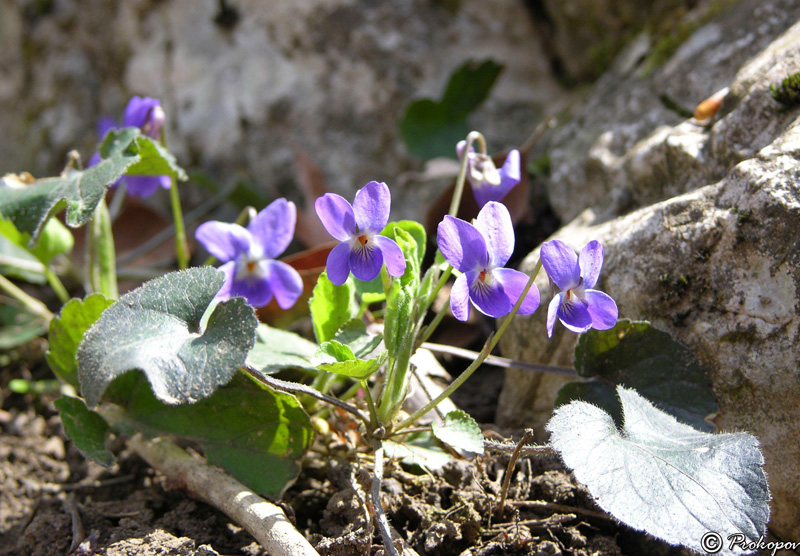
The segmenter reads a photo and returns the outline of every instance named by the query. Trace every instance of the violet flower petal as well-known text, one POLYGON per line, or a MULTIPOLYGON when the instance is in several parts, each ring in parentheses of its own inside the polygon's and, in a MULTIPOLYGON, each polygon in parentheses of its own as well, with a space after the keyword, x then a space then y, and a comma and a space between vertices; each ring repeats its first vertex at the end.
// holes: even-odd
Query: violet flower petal
POLYGON ((117 128, 117 124, 115 120, 108 116, 102 116, 98 122, 97 127, 97 133, 100 140, 102 142, 109 131, 117 128))
POLYGON ((90 158, 87 165, 87 168, 92 167, 96 165, 101 162, 102 158, 99 152, 95 152, 90 158))
POLYGON ((602 245, 596 240, 592 240, 584 246, 580 253, 579 260, 579 264, 581 271, 582 283, 583 287, 588 289, 593 288, 596 284, 603 264, 604 256, 604 250, 602 245))
POLYGON ((123 127, 136 127, 143 128, 148 122, 153 109, 160 105, 160 100, 149 97, 143 97, 135 96, 131 98, 126 107, 123 120, 123 127))
MULTIPOLYGON (((457 143, 456 147, 456 151, 459 161, 462 160, 466 150, 466 144, 467 144, 466 140, 462 140, 457 143)), ((470 152, 474 152, 474 147, 470 147, 470 152)))
POLYGON ((327 277, 333 284, 339 286, 345 283, 350 273, 349 259, 350 253, 350 245, 346 242, 342 242, 332 249, 328 256, 326 264, 327 277))
POLYGON ((358 279, 364 281, 369 281, 375 278, 379 274, 384 261, 383 254, 378 245, 373 242, 373 246, 368 244, 357 248, 351 248, 349 256, 349 265, 351 273, 358 279))
POLYGON ((257 214, 249 224, 247 228, 251 235, 261 244, 265 258, 273 259, 283 253, 290 243, 294 235, 296 220, 296 209, 295 204, 283 198, 279 198, 271 203, 264 209, 257 214))
POLYGON ((502 285, 498 282, 491 283, 483 282, 478 279, 479 273, 476 271, 467 273, 467 279, 470 283, 469 294, 471 300, 475 305, 478 310, 490 317, 498 318, 507 315, 511 310, 513 306, 509 298, 502 285))
POLYGON ((266 261, 268 281, 278 304, 283 309, 287 309, 293 306, 303 291, 303 281, 296 269, 281 261, 270 260, 266 261))
POLYGON ((450 298, 450 306, 453 316, 458 320, 463 321, 467 321, 470 314, 469 285, 466 275, 462 273, 455 281, 451 289, 450 298))
POLYGON ((269 282, 265 279, 250 275, 237 276, 233 279, 230 292, 231 296, 240 296, 245 297, 250 305, 257 308, 266 305, 272 298, 272 289, 269 282))
POLYGON ((373 236, 374 244, 381 250, 389 275, 396 277, 402 276, 406 267, 406 262, 405 257, 401 249, 394 240, 380 235, 373 236))
POLYGON ((462 220, 447 215, 438 227, 437 236, 438 247, 448 263, 461 272, 466 272, 485 267, 487 263, 487 248, 483 235, 472 225, 462 220))
POLYGON ((558 310, 565 294, 562 292, 553 297, 548 306, 548 310, 546 326, 548 338, 551 338, 556 320, 558 315, 558 310))
POLYGON ((217 270, 222 271, 225 276, 225 280, 222 286, 215 296, 214 300, 221 301, 230 299, 232 293, 230 293, 234 278, 236 265, 235 261, 230 261, 220 266, 217 270))
POLYGON ((327 193, 315 201, 315 210, 320 220, 327 231, 336 239, 340 241, 348 241, 356 232, 355 218, 352 207, 348 201, 339 195, 331 193, 327 193))
POLYGON ((520 154, 518 150, 514 149, 508 154, 503 166, 500 170, 501 182, 497 189, 498 200, 502 199, 512 189, 521 181, 521 167, 520 154))
MULTIPOLYGON (((529 279, 529 276, 517 270, 505 268, 497 268, 492 271, 492 275, 502 286, 512 305, 516 304, 521 294, 529 279)), ((537 309, 540 303, 540 295, 536 284, 532 284, 518 312, 521 315, 529 315, 534 313, 537 309)))
POLYGON ((490 201, 496 200, 492 194, 492 188, 495 186, 491 186, 484 184, 475 184, 470 182, 472 187, 473 195, 475 199, 478 206, 481 207, 485 206, 490 201))
POLYGON ((618 309, 614 300, 606 293, 596 290, 585 290, 585 296, 588 310, 592 319, 592 327, 598 330, 606 330, 614 327, 618 318, 618 309))
POLYGON ((562 302, 558 309, 558 318, 566 328, 574 332, 583 332, 592 327, 592 317, 584 301, 574 296, 568 296, 562 292, 562 302))
POLYGON ((515 236, 510 214, 505 205, 495 202, 488 202, 480 211, 476 220, 475 227, 483 236, 485 240, 490 264, 495 267, 503 267, 513 253, 515 240, 515 236))
POLYGON ((562 241, 556 239, 544 243, 541 248, 540 253, 541 262, 548 275, 561 290, 566 290, 574 288, 578 286, 580 282, 580 268, 577 256, 573 250, 562 241))
POLYGON ((241 254, 248 251, 253 239, 250 233, 239 225, 214 221, 209 221, 199 226, 195 233, 195 237, 205 248, 209 253, 221 261, 226 263, 233 260, 241 254))
POLYGON ((130 196, 143 198, 153 195, 160 187, 166 189, 171 188, 171 181, 169 176, 124 176, 125 183, 127 184, 127 191, 130 196))
POLYGON ((391 198, 388 186, 382 182, 371 181, 356 192, 353 204, 353 210, 355 214, 355 220, 360 232, 370 231, 376 233, 380 233, 386 225, 388 221, 390 212, 391 198))

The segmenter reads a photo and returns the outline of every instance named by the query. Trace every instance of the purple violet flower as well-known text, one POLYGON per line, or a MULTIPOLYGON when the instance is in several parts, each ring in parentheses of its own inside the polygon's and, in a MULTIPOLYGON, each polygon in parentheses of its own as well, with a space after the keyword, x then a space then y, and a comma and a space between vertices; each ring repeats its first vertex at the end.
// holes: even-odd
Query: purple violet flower
POLYGON ((165 114, 159 100, 154 98, 133 96, 126 107, 123 122, 123 127, 139 127, 143 134, 153 139, 159 139, 165 120, 165 114))
MULTIPOLYGON (((478 153, 470 146, 467 165, 467 176, 471 184, 475 199, 481 208, 491 201, 501 201, 511 189, 521 181, 520 154, 517 149, 510 151, 501 169, 496 168, 490 156, 478 153)), ((466 141, 461 140, 456 147, 459 160, 463 159, 466 146, 466 141)))
MULTIPOLYGON (((133 96, 129 102, 125 111, 122 127, 139 127, 143 134, 153 139, 158 139, 165 121, 165 113, 158 100, 153 98, 133 96)), ((124 180, 127 186, 127 192, 133 197, 147 197, 155 193, 159 187, 166 189, 171 188, 171 180, 168 175, 161 176, 126 176, 114 183, 112 187, 116 186, 124 180)), ((110 130, 118 128, 117 124, 111 117, 102 117, 98 124, 98 136, 102 140, 110 130)), ((89 161, 88 166, 93 166, 101 161, 100 153, 96 152, 89 161)))
POLYGON ((235 296, 243 296, 254 307, 265 306, 274 296, 281 309, 287 309, 294 304, 303 291, 303 282, 298 272, 286 263, 274 259, 286 249, 294 235, 296 220, 296 206, 282 197, 274 201, 256 215, 246 228, 238 225, 215 221, 207 222, 197 228, 195 236, 209 253, 224 263, 219 269, 225 273, 225 282, 215 298, 225 300, 235 296))
MULTIPOLYGON (((515 239, 511 218, 507 208, 499 202, 490 201, 480 211, 474 225, 448 215, 438 226, 437 242, 441 252, 450 265, 463 274, 457 278, 451 290, 450 305, 454 318, 466 322, 470 313, 470 300, 481 313, 497 318, 507 315, 513 308, 529 279, 524 273, 503 267, 513 252, 515 239)), ((530 315, 538 308, 540 299, 538 289, 534 283, 528 292, 518 312, 523 315, 530 315)))
POLYGON ((325 228, 333 237, 341 242, 330 253, 327 260, 327 276, 334 285, 343 285, 351 271, 358 280, 370 281, 378 275, 385 261, 388 273, 392 276, 397 277, 403 275, 406 265, 404 254, 395 241, 389 238, 379 235, 388 222, 390 209, 391 198, 388 186, 382 182, 371 181, 356 192, 353 205, 339 195, 328 193, 317 199, 315 203, 316 212, 325 228))
POLYGON ((613 299, 606 293, 593 289, 597 282, 604 259, 603 246, 596 239, 584 245, 579 258, 572 249, 560 240, 550 240, 541 246, 541 262, 550 279, 561 291, 551 301, 548 308, 547 323, 547 336, 551 338, 556 318, 569 330, 580 333, 592 328, 603 330, 612 328, 616 323, 618 316, 618 309, 613 299))

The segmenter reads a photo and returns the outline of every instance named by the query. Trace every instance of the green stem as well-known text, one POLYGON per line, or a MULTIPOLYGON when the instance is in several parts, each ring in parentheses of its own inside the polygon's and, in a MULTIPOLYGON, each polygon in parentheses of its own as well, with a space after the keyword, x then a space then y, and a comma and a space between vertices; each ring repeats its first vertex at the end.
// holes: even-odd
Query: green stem
POLYGON ((431 336, 445 316, 449 308, 449 303, 445 303, 436 315, 433 320, 425 329, 423 333, 421 338, 417 339, 416 344, 418 346, 427 341, 427 339, 431 336))
POLYGON ((379 414, 383 422, 388 422, 400 408, 405 398, 408 386, 408 373, 410 361, 414 346, 413 335, 408 335, 400 350, 397 358, 395 359, 393 372, 388 374, 387 382, 390 387, 390 389, 384 391, 380 401, 379 414))
POLYGON ((42 302, 30 296, 5 277, 0 274, 0 288, 17 300, 30 312, 40 316, 48 323, 53 318, 53 314, 49 310, 42 302))
POLYGON ((101 293, 109 299, 118 299, 116 268, 116 261, 114 241, 110 217, 105 199, 101 199, 91 219, 87 245, 89 256, 89 282, 93 293, 101 293))
POLYGON ((487 340, 477 359, 438 396, 422 408, 400 423, 393 431, 398 431, 408 426, 412 425, 421 417, 451 395, 456 390, 478 369, 483 362, 491 353, 505 332, 521 306, 538 273, 541 268, 541 261, 539 261, 534 270, 520 296, 509 315, 504 320, 496 333, 491 335, 487 340))
POLYGON ((178 189, 177 179, 172 175, 171 179, 170 196, 174 223, 175 227, 176 245, 176 255, 179 269, 182 270, 188 268, 190 258, 183 216, 178 189))
MULTIPOLYGON (((176 177, 172 174, 171 178, 170 196, 175 232, 175 247, 178 266, 181 271, 188 268, 190 257, 185 228, 185 222, 183 216, 178 189, 178 185, 176 177)), ((164 149, 168 151, 168 144, 166 134, 163 128, 159 138, 159 142, 164 149)))
POLYGON ((388 276, 388 271, 385 264, 381 267, 380 274, 382 282, 382 286, 386 297, 388 300, 389 295, 392 285, 392 279, 388 276))
POLYGON ((434 301, 439 292, 452 274, 454 269, 450 264, 439 279, 426 300, 424 306, 420 312, 420 316, 424 317, 427 311, 434 301))
POLYGON ((44 269, 45 276, 49 284, 56 294, 62 304, 66 303, 70 300, 70 296, 67 290, 57 275, 46 265, 44 269))
POLYGON ((360 383, 365 395, 368 405, 370 416, 371 425, 371 429, 374 430, 378 428, 380 422, 378 416, 375 404, 368 385, 365 379, 360 381, 360 383))
POLYGON ((476 131, 472 131, 467 135, 465 149, 455 187, 448 214, 453 217, 457 216, 458 211, 463 193, 466 177, 468 161, 468 153, 474 141, 478 141, 481 154, 486 154, 486 141, 482 134, 476 131))
POLYGON ((357 393, 362 387, 360 382, 356 382, 342 394, 338 398, 342 401, 347 401, 357 394, 357 393))

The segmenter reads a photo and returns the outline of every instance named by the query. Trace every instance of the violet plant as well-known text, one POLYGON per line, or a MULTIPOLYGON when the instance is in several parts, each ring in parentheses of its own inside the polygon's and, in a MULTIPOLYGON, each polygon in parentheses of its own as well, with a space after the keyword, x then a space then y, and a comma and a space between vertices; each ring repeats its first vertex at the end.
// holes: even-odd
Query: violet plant
MULTIPOLYGON (((551 373, 564 371, 490 355, 517 313, 536 319, 541 296, 534 281, 541 268, 559 290, 548 303, 546 330, 551 337, 557 319, 571 332, 582 333, 576 357, 577 374, 587 377, 617 376, 616 383, 649 385, 645 366, 663 364, 668 356, 651 361, 640 354, 680 350, 642 323, 619 322, 616 302, 596 288, 604 256, 602 245, 592 240, 578 254, 559 239, 546 242, 531 276, 506 266, 516 243, 509 211, 499 201, 520 178, 519 155, 511 153, 500 171, 492 166, 483 136, 473 131, 459 146, 461 166, 449 215, 439 224, 436 242, 441 257, 429 269, 422 268, 428 243, 424 227, 413 221, 390 222, 391 194, 386 183, 371 181, 356 193, 353 203, 331 192, 316 200, 315 209, 324 227, 339 243, 332 249, 309 302, 315 341, 259 323, 254 310, 274 299, 283 310, 296 304, 304 286, 298 272, 278 259, 292 241, 296 220, 295 204, 280 198, 259 212, 249 211, 236 223, 208 222, 197 228, 196 238, 212 256, 206 264, 190 268, 176 183, 187 176, 166 149, 164 112, 157 100, 137 97, 129 103, 122 129, 109 127, 90 166, 83 170, 76 156, 61 176, 32 181, 23 176, 3 178, 0 194, 1 234, 53 275, 47 278, 63 305, 58 315, 2 275, 0 287, 49 332, 48 362, 63 385, 64 397, 57 402, 68 434, 87 457, 108 466, 114 458, 105 445, 106 434, 131 432, 192 438, 204 449, 206 458, 261 495, 278 496, 297 475, 301 456, 312 447, 315 421, 318 433, 325 435, 324 419, 348 419, 357 425, 359 442, 351 450, 372 454, 374 518, 388 554, 397 554, 380 500, 384 458, 411 455, 420 443, 448 458, 444 445, 473 454, 494 450, 518 454, 559 454, 605 509, 624 522, 673 543, 700 549, 704 530, 756 540, 765 530, 769 515, 769 495, 757 441, 745 433, 711 435, 679 421, 629 389, 618 387, 623 424, 614 424, 614 408, 599 407, 578 399, 608 402, 615 380, 568 383, 551 424, 552 444, 535 447, 485 441, 476 422, 460 409, 439 417, 434 411, 486 361, 551 373), (114 244, 105 197, 108 189, 125 180, 132 195, 167 186, 160 176, 168 176, 175 220, 178 272, 166 273, 117 299, 114 244), (464 372, 447 387, 414 409, 407 404, 417 373, 414 357, 420 349, 437 349, 427 341, 449 311, 456 319, 468 320, 472 305, 485 316, 503 319, 464 372), (69 250, 49 236, 71 234, 52 218, 66 206, 66 225, 91 227, 86 298, 71 298, 49 263, 69 250), (456 218, 466 179, 470 179, 482 210, 472 224, 456 218), (434 316, 428 314, 455 272, 448 300, 434 316), (295 381, 275 374, 292 369, 295 381), (59 245, 44 253, 41 245, 59 245)), ((666 397, 657 401, 687 422, 688 403, 666 397)), ((706 402, 711 395, 706 386, 695 393, 706 402)))

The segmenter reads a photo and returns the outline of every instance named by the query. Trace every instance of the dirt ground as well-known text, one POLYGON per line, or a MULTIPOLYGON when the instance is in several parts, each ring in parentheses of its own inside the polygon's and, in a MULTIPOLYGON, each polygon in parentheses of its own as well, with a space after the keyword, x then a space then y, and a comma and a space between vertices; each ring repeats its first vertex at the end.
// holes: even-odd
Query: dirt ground
MULTIPOLYGON (((16 362, 0 370, 0 480, 0 556, 103 555, 111 556, 196 555, 266 555, 250 536, 223 515, 160 477, 118 439, 111 443, 118 462, 109 470, 85 460, 64 436, 59 417, 52 405, 55 395, 39 396, 12 394, 6 386, 11 378, 50 378, 45 366, 16 362)), ((489 455, 469 461, 457 459, 435 475, 404 468, 396 462, 388 465, 383 489, 385 506, 392 524, 420 554, 440 555, 634 555, 676 555, 684 553, 622 527, 597 510, 584 487, 575 484, 556 459, 521 459, 513 473, 506 512, 500 515, 496 507, 508 457, 489 455)), ((372 528, 363 493, 369 490, 366 471, 343 460, 310 453, 300 477, 287 492, 282 503, 290 516, 322 555, 376 554, 382 552, 378 534, 372 528)), ((460 393, 459 403, 480 417, 492 416, 501 377, 496 371, 479 372, 467 383, 471 386, 460 393)))

